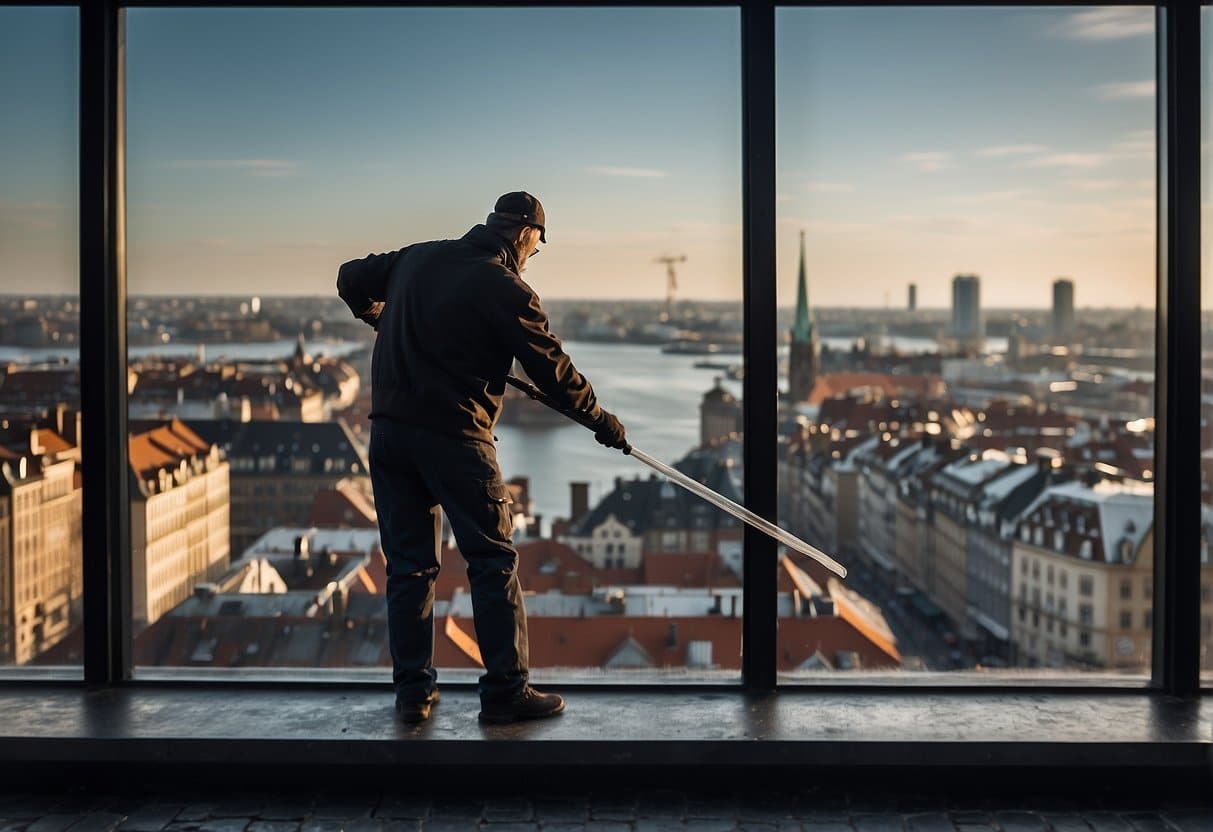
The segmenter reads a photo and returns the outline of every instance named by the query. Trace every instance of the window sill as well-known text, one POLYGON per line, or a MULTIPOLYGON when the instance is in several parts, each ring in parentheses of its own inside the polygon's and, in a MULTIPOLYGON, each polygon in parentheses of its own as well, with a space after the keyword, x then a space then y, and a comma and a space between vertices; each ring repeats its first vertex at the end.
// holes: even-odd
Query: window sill
POLYGON ((506 726, 483 726, 477 721, 478 699, 471 689, 446 689, 429 722, 417 727, 396 722, 390 686, 314 689, 195 684, 132 685, 95 690, 51 685, 0 688, 0 766, 24 763, 171 763, 233 766, 390 764, 513 766, 719 766, 944 767, 1150 769, 1209 773, 1213 740, 1213 695, 1187 700, 1146 692, 1110 691, 1056 692, 877 690, 834 692, 799 689, 764 696, 736 691, 618 691, 565 688, 567 711, 556 719, 506 726))

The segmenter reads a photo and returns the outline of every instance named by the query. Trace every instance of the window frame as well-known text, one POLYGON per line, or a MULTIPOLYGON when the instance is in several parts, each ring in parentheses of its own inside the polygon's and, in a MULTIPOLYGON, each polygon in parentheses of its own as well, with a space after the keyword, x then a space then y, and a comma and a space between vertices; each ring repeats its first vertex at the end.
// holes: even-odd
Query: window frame
MULTIPOLYGON (((127 443, 109 440, 127 434, 124 73, 124 20, 126 8, 248 7, 239 0, 82 0, 62 2, 0 0, 2 5, 75 7, 80 11, 79 233, 81 306, 91 309, 81 320, 80 353, 83 445, 93 449, 83 461, 84 685, 108 686, 132 681, 131 564, 127 443)), ((1199 458, 1186 449, 1198 446, 1200 371, 1200 177, 1191 175, 1200 165, 1201 8, 1209 2, 1126 3, 1121 0, 1018 3, 996 0, 991 6, 1050 7, 1153 6, 1156 18, 1157 152, 1156 456, 1153 660, 1148 688, 1183 697, 1200 693, 1199 550, 1181 544, 1199 538, 1199 458)), ((775 520, 777 488, 775 229, 775 3, 770 0, 596 3, 538 0, 524 6, 736 8, 740 16, 742 129, 743 359, 747 368, 743 389, 744 464, 747 508, 775 520)), ((858 685, 838 682, 777 684, 776 543, 746 525, 743 542, 742 689, 759 691, 809 687, 854 688, 858 685)), ((780 7, 937 7, 972 3, 904 0, 820 2, 778 3, 780 7)), ((476 6, 474 2, 362 0, 359 7, 476 6)), ((264 0, 251 4, 261 8, 340 7, 331 0, 264 0)), ((932 689, 973 687, 938 675, 932 689)), ((5 673, 0 683, 47 679, 45 672, 28 679, 5 673)), ((1069 687, 1082 690, 1103 687, 1077 677, 1069 687)), ((657 686, 676 693, 686 686, 657 686)))

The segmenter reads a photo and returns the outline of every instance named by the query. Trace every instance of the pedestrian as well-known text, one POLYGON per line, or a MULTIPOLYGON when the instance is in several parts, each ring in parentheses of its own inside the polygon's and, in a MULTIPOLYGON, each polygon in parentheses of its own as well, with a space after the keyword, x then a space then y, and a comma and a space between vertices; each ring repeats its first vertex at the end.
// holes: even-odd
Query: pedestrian
POLYGON ((369 464, 382 545, 387 564, 387 602, 396 709, 405 722, 425 721, 439 696, 434 659, 433 605, 441 551, 441 511, 445 512, 467 567, 476 636, 485 668, 478 685, 482 721, 503 722, 556 715, 565 707, 560 695, 539 692, 529 685, 527 620, 517 572, 518 553, 512 544, 511 497, 497 464, 493 429, 500 415, 507 376, 516 358, 533 383, 563 407, 589 416, 600 444, 619 449, 627 447, 623 424, 600 406, 590 382, 579 373, 553 333, 536 292, 521 278, 527 262, 546 241, 545 216, 538 198, 521 190, 500 196, 488 218, 458 239, 421 242, 342 264, 337 277, 338 294, 356 316, 378 331, 372 358, 369 464))

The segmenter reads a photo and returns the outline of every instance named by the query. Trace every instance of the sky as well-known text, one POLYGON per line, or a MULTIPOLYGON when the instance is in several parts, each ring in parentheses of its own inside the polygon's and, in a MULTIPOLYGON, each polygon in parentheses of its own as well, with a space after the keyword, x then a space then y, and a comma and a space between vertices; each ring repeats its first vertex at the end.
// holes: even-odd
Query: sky
MULTIPOLYGON (((523 188, 541 197, 548 216, 548 242, 525 275, 543 297, 663 298, 665 273, 656 256, 685 253, 678 277, 680 297, 727 299, 741 297, 740 29, 737 9, 132 9, 127 12, 128 288, 133 293, 328 294, 340 262, 424 239, 459 236, 488 213, 497 194, 523 188)), ((1154 64, 1152 11, 1123 8, 780 9, 777 14, 777 147, 778 283, 780 304, 794 302, 798 232, 806 230, 810 302, 828 306, 902 306, 908 282, 917 282, 920 307, 946 307, 954 274, 980 274, 983 306, 1047 306, 1056 276, 1075 279, 1077 306, 1152 306, 1154 299, 1154 64)), ((0 120, 0 291, 73 291, 76 286, 77 14, 67 9, 0 8, 0 109, 24 117, 0 120)))

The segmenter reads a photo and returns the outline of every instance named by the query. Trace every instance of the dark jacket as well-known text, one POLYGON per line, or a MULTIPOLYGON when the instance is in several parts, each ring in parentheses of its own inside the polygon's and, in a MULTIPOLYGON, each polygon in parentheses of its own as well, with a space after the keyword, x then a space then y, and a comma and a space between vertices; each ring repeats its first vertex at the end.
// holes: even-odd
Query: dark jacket
POLYGON ((385 302, 376 326, 378 333, 372 357, 372 418, 381 417, 427 427, 446 434, 490 442, 501 408, 507 377, 515 357, 537 387, 567 408, 587 413, 596 421, 603 415, 591 385, 576 369, 553 334, 535 291, 517 274, 517 256, 510 241, 483 225, 477 225, 460 239, 417 243, 394 251, 344 263, 338 271, 337 292, 359 319, 375 301, 385 302))

